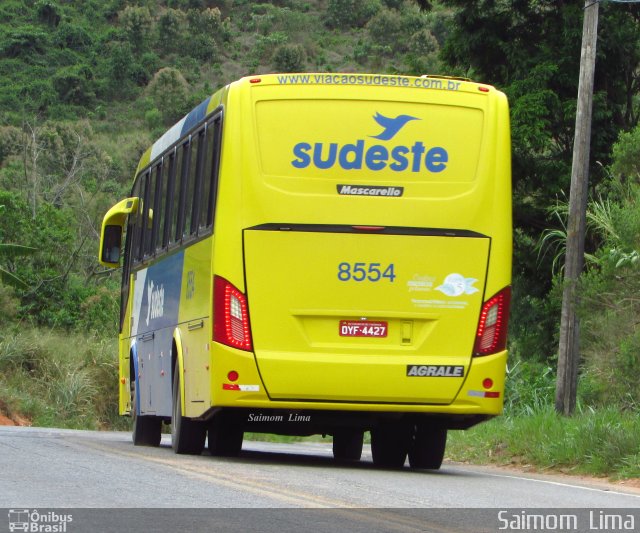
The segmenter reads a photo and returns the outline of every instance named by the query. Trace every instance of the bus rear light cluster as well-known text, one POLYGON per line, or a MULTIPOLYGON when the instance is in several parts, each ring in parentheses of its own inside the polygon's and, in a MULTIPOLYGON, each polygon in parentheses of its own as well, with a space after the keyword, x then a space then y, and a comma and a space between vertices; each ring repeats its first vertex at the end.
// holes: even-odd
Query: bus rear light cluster
POLYGON ((492 354, 504 350, 506 346, 508 323, 509 309, 511 293, 510 287, 507 287, 485 302, 480 313, 480 318, 476 334, 476 338, 473 353, 474 356, 483 356, 492 354))
POLYGON ((247 351, 252 351, 252 345, 246 296, 225 279, 219 276, 214 276, 214 283, 213 303, 214 311, 214 331, 213 340, 232 347, 247 351))

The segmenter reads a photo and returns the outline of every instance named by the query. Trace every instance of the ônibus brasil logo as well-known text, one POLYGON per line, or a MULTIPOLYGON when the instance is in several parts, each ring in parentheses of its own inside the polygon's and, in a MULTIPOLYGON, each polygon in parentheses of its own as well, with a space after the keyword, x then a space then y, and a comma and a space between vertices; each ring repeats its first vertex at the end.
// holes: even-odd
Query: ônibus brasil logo
MULTIPOLYGON (((318 142, 314 143, 300 142, 293 147, 294 160, 290 163, 296 168, 303 169, 311 166, 323 170, 329 169, 337 165, 344 170, 359 170, 366 168, 372 171, 380 171, 388 168, 396 172, 409 170, 416 173, 425 170, 431 173, 439 173, 446 169, 449 158, 447 150, 440 146, 428 147, 421 141, 416 141, 410 146, 403 145, 375 144, 371 145, 363 139, 358 139, 351 143, 343 144, 318 142)), ((369 138, 387 142, 392 140, 398 132, 410 122, 422 119, 407 115, 400 115, 394 118, 377 113, 372 117, 378 125, 384 127, 382 132, 369 138)))

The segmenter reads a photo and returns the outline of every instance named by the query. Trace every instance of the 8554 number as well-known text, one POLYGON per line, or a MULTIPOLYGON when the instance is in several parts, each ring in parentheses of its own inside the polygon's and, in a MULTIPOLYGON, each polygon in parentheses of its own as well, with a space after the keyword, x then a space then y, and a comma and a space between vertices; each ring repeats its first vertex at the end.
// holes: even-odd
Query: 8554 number
POLYGON ((380 263, 373 263, 357 262, 355 263, 343 262, 338 265, 338 271, 337 276, 339 280, 344 282, 351 281, 362 282, 366 280, 371 282, 388 281, 393 283, 396 277, 394 264, 392 263, 385 266, 380 263))

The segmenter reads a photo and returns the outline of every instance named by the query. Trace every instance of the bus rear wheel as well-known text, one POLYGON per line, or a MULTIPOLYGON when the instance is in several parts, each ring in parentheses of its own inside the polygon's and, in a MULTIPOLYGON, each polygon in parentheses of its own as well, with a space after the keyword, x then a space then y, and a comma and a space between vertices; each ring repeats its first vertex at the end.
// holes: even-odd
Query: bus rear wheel
POLYGON ((208 431, 208 447, 209 451, 212 456, 232 457, 239 455, 242 447, 244 432, 242 426, 235 424, 231 418, 226 416, 224 412, 216 414, 209 424, 208 431))
POLYGON ((131 402, 132 430, 132 441, 135 446, 148 446, 155 447, 159 446, 161 439, 161 430, 162 422, 161 418, 153 416, 138 415, 138 406, 136 388, 136 379, 131 379, 131 402))
POLYGON ((180 380, 179 371, 177 367, 174 370, 173 388, 172 401, 172 447, 177 454, 199 455, 203 452, 206 436, 206 428, 204 424, 193 420, 182 415, 182 406, 180 380))
POLYGON ((384 468, 402 468, 405 462, 411 442, 412 432, 412 427, 405 424, 385 424, 377 428, 371 429, 371 445, 372 457, 374 465, 384 468))
POLYGON ((418 469, 431 469, 436 470, 440 468, 442 464, 446 447, 447 433, 447 429, 429 424, 419 423, 416 426, 408 455, 411 468, 418 469))
POLYGON ((340 461, 359 461, 361 458, 363 446, 363 430, 344 429, 335 432, 333 436, 333 455, 335 460, 340 461))

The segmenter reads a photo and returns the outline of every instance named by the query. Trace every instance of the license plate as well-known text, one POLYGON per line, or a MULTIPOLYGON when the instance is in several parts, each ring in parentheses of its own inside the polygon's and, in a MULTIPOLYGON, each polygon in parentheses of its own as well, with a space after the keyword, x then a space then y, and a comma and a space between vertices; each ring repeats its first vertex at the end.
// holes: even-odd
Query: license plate
POLYGON ((388 327, 388 323, 385 321, 344 321, 340 321, 339 330, 340 336, 349 337, 387 337, 388 327))

